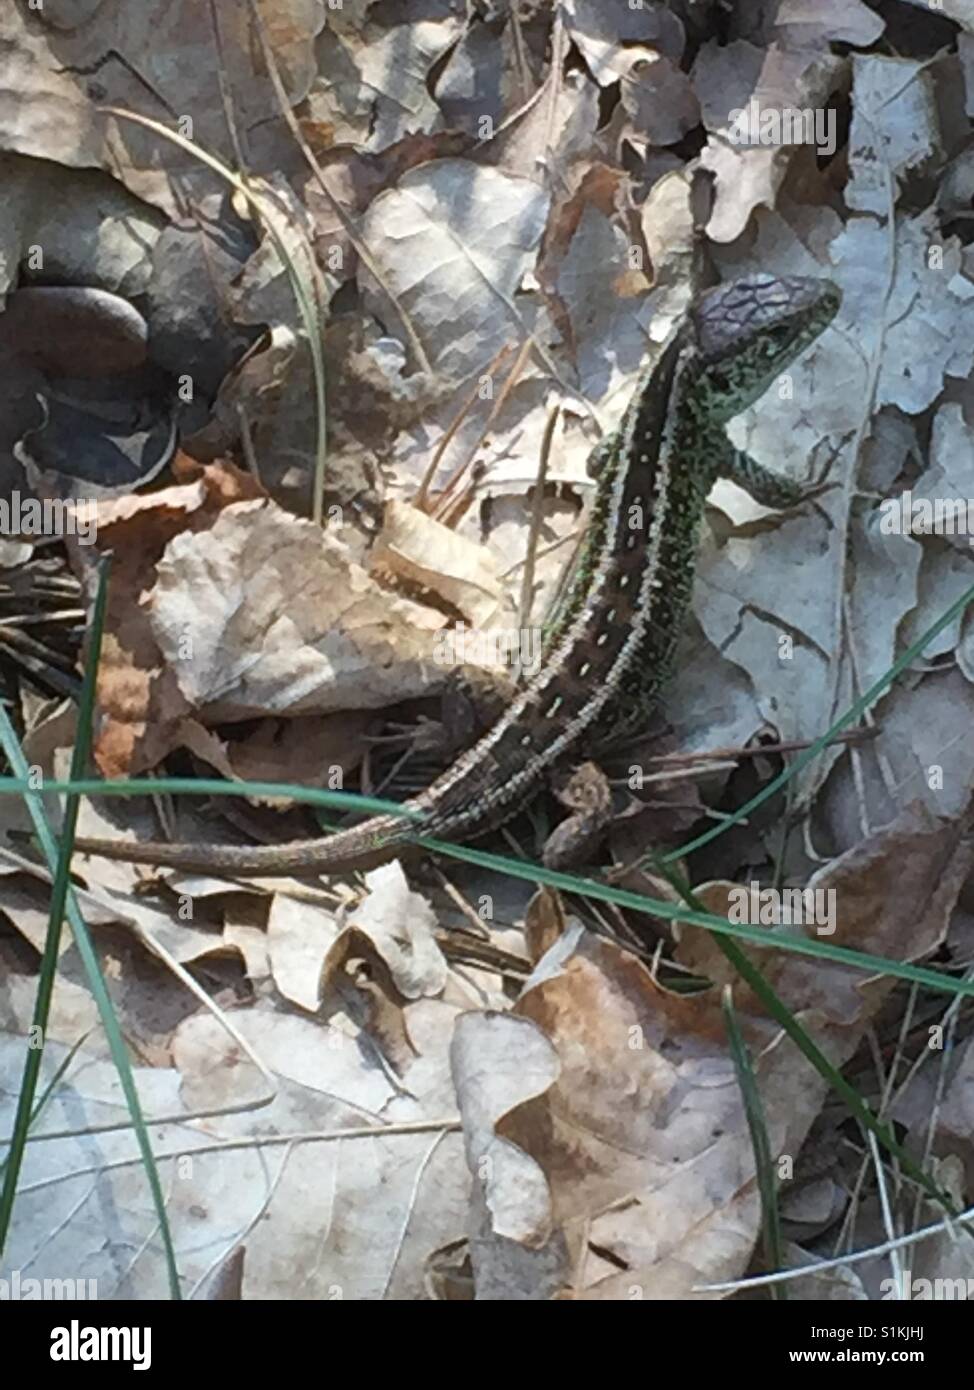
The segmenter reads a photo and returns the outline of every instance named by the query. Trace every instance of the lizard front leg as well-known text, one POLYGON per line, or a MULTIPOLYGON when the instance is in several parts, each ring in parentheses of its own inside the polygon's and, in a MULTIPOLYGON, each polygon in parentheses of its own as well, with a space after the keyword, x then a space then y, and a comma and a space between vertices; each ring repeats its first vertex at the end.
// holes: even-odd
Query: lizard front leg
POLYGON ((744 451, 736 449, 728 443, 727 449, 720 460, 717 472, 718 476, 727 478, 737 484, 757 502, 766 507, 783 510, 792 508, 814 498, 835 485, 826 481, 834 458, 830 457, 817 477, 810 483, 802 483, 778 474, 759 463, 744 451))

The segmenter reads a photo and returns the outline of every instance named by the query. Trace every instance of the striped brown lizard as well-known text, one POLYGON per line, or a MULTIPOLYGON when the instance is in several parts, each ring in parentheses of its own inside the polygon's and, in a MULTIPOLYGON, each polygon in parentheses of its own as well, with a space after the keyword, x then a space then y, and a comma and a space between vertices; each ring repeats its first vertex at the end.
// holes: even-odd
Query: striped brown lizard
POLYGON ((730 477, 766 506, 793 506, 808 494, 733 448, 724 430, 728 421, 758 399, 782 371, 819 336, 838 310, 841 294, 829 280, 761 275, 726 283, 699 296, 642 375, 619 427, 594 450, 589 464, 597 485, 584 540, 567 595, 545 637, 541 663, 494 725, 423 791, 403 803, 403 815, 380 814, 352 828, 310 840, 256 847, 76 839, 75 850, 122 860, 234 876, 332 873, 374 866, 400 855, 418 836, 465 842, 501 825, 523 808, 559 768, 581 762, 595 735, 635 729, 645 722, 672 665, 690 599, 698 538, 706 498, 717 477, 730 477))

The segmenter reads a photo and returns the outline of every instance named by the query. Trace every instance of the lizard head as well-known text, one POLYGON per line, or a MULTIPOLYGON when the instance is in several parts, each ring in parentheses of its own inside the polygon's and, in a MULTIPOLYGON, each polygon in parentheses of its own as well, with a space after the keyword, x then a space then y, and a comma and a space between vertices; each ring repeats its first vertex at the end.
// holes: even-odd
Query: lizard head
POLYGON ((691 313, 701 364, 695 386, 710 421, 723 424, 758 399, 781 371, 809 345, 831 321, 841 304, 841 292, 830 280, 754 275, 718 286, 701 295, 691 313))

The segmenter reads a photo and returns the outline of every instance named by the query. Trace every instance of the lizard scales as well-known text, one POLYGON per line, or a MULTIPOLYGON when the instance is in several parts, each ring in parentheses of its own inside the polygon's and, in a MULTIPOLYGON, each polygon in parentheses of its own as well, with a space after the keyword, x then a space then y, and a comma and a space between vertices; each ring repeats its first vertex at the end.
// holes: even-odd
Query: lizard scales
POLYGON ((373 866, 398 856, 418 835, 468 840, 505 822, 533 797, 553 769, 583 747, 594 729, 636 727, 666 680, 691 596, 698 532, 707 495, 718 476, 732 476, 767 505, 793 505, 803 494, 730 447, 725 423, 760 397, 777 375, 819 335, 840 306, 840 291, 826 280, 758 275, 722 285, 701 295, 640 379, 619 428, 592 453, 598 480, 585 540, 568 597, 546 639, 539 672, 520 690, 503 716, 426 789, 403 804, 411 818, 383 815, 333 835, 276 846, 189 845, 76 839, 77 851, 199 872, 222 872, 236 876, 334 872, 373 866))

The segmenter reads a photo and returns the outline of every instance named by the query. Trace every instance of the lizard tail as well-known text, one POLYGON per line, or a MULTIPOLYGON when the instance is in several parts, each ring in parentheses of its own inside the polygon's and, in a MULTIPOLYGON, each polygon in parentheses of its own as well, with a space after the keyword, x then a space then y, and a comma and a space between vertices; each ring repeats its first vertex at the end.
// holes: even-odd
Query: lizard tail
POLYGON ((281 845, 241 846, 202 843, 134 842, 77 837, 74 842, 75 852, 102 856, 113 860, 175 868, 187 872, 235 877, 299 875, 327 873, 374 867, 394 859, 410 841, 409 822, 395 816, 377 816, 355 827, 316 839, 297 841, 281 845))

